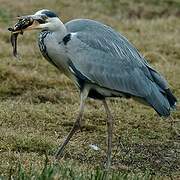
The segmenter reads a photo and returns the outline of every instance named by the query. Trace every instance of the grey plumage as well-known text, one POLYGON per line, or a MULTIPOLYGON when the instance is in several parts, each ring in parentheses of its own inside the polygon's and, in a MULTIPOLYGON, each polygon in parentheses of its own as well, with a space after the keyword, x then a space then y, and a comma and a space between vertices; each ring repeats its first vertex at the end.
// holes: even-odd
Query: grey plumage
MULTIPOLYGON (((172 96, 174 98, 173 103, 169 103, 167 89, 170 93, 166 80, 156 71, 152 68, 138 51, 125 37, 118 33, 108 26, 92 20, 84 19, 77 20, 73 20, 65 24, 69 38, 69 42, 59 44, 59 46, 63 46, 65 57, 69 67, 73 66, 73 72, 76 77, 76 84, 82 89, 85 83, 90 84, 90 89, 105 97, 118 96, 131 96, 146 102, 150 105, 157 111, 159 115, 165 116, 169 116, 170 112, 170 108, 174 106, 176 99, 172 96)), ((56 57, 54 61, 53 57, 61 54, 57 52, 57 54, 51 54, 52 63, 57 65, 56 57)))

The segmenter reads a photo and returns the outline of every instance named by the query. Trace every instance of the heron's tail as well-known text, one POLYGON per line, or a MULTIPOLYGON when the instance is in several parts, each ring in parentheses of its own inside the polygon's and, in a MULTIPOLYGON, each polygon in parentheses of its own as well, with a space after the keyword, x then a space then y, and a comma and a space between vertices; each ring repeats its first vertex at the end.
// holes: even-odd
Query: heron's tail
POLYGON ((168 88, 168 84, 164 77, 162 76, 155 70, 147 64, 146 63, 147 68, 148 68, 152 78, 154 81, 153 83, 151 80, 151 95, 148 96, 146 100, 147 100, 152 107, 157 111, 160 116, 164 116, 166 117, 170 115, 170 110, 175 108, 176 106, 177 99, 176 98, 172 93, 170 89, 168 88))
POLYGON ((160 116, 168 117, 170 114, 171 109, 174 109, 176 105, 177 100, 173 94, 172 93, 170 89, 167 89, 162 92, 160 90, 158 86, 154 83, 153 82, 152 90, 150 95, 146 97, 147 102, 153 107, 160 116))
POLYGON ((170 89, 166 89, 165 91, 165 95, 167 98, 171 108, 174 109, 176 108, 176 104, 177 100, 176 98, 172 93, 170 89))

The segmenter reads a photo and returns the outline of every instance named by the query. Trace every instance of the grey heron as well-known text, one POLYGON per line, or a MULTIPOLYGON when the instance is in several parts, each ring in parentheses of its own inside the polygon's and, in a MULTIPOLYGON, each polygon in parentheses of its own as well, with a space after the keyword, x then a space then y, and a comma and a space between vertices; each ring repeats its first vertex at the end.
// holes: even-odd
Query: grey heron
POLYGON ((57 159, 61 157, 66 144, 67 144, 76 131, 81 127, 82 118, 85 106, 85 102, 88 97, 95 99, 101 100, 107 114, 107 132, 108 136, 107 161, 106 165, 109 169, 111 162, 113 119, 110 111, 106 102, 106 97, 116 97, 133 98, 150 106, 161 116, 169 116, 172 108, 175 108, 177 100, 172 93, 166 80, 154 69, 149 65, 147 61, 129 41, 122 35, 110 27, 106 25, 96 21, 88 19, 75 19, 63 24, 57 14, 47 9, 43 9, 32 15, 24 16, 20 18, 32 18, 34 22, 23 31, 37 29, 41 30, 39 37, 39 47, 42 54, 50 63, 59 69, 61 69, 66 76, 69 77, 80 90, 80 108, 78 116, 71 130, 65 139, 65 141, 59 147, 55 156, 57 159))

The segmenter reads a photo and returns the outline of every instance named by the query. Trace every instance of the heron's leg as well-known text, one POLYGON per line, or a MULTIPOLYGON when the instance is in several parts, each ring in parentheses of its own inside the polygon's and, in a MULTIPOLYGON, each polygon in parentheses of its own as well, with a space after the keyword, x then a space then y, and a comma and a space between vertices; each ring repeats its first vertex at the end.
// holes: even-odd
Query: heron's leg
POLYGON ((112 145, 112 137, 113 123, 113 119, 110 111, 107 104, 106 100, 104 98, 103 102, 104 108, 105 106, 105 110, 107 114, 107 127, 108 137, 107 141, 108 147, 107 152, 107 156, 106 169, 109 169, 111 165, 111 161, 112 145))
POLYGON ((80 129, 81 127, 81 120, 83 115, 85 103, 85 101, 88 95, 88 92, 86 91, 82 91, 84 92, 81 92, 80 110, 77 118, 72 128, 62 144, 60 146, 57 151, 55 155, 55 159, 60 159, 62 156, 63 151, 65 147, 68 143, 76 131, 80 129))

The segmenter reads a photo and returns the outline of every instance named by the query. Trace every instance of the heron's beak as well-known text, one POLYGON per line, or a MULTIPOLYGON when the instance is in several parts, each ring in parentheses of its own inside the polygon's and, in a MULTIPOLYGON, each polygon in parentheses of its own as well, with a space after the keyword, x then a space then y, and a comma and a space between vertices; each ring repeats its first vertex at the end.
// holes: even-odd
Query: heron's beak
POLYGON ((17 17, 17 18, 19 21, 15 24, 13 28, 9 29, 14 34, 19 33, 23 33, 25 31, 40 29, 44 28, 43 27, 43 24, 45 24, 45 20, 46 20, 44 16, 36 15, 27 15, 29 16, 25 16, 17 17))
POLYGON ((24 31, 34 30, 38 29, 42 29, 42 28, 39 22, 35 20, 34 20, 32 24, 33 25, 31 25, 24 29, 24 31))

